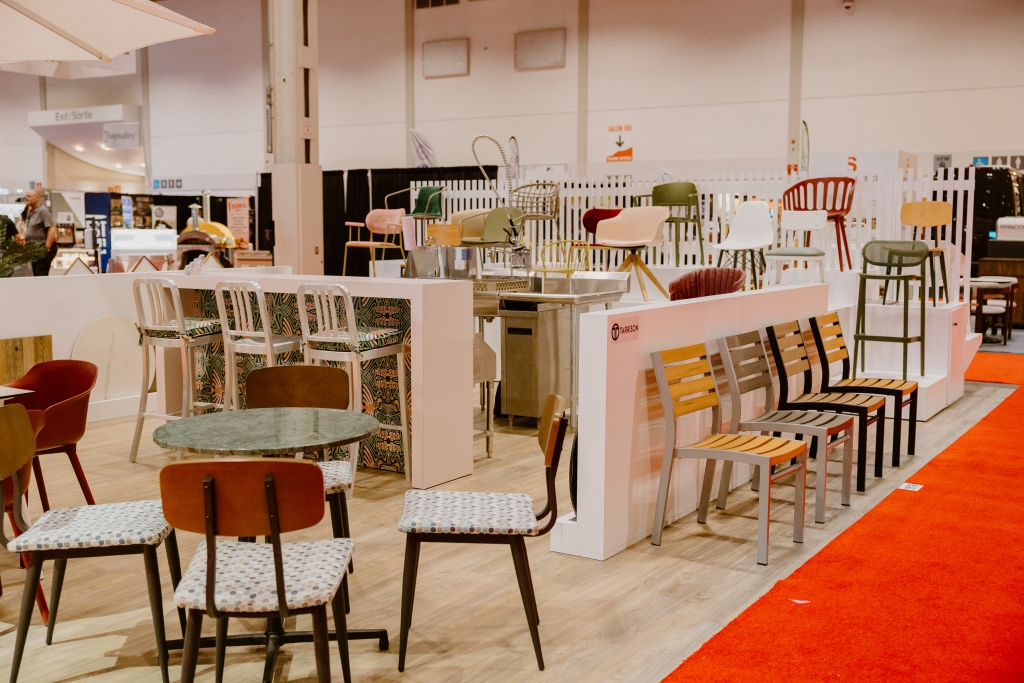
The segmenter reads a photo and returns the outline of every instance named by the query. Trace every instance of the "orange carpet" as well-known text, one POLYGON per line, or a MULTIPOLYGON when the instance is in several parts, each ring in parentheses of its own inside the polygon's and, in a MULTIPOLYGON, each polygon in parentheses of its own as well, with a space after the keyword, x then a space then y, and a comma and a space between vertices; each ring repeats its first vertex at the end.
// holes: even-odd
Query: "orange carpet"
MULTIPOLYGON (((1024 681, 1024 388, 1018 389, 980 422, 908 480, 924 486, 919 492, 896 490, 785 580, 781 581, 679 666, 664 682, 916 681, 939 682, 1024 681)), ((969 380, 1024 385, 1024 356, 978 353, 967 374, 969 380)))

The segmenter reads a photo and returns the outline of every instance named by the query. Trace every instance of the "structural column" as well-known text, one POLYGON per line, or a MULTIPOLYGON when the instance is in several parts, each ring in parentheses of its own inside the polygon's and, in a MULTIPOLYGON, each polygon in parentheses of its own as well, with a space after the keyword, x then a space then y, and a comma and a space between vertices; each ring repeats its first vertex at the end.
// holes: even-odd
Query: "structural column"
POLYGON ((802 122, 801 110, 802 94, 802 60, 804 13, 804 0, 792 0, 791 7, 791 34, 788 121, 787 174, 798 173, 801 159, 801 151, 800 146, 802 122))
POLYGON ((323 275, 323 192, 322 169, 319 162, 317 14, 317 0, 269 0, 267 4, 271 81, 269 126, 272 132, 268 146, 271 158, 273 214, 275 233, 275 264, 291 266, 295 273, 323 275))

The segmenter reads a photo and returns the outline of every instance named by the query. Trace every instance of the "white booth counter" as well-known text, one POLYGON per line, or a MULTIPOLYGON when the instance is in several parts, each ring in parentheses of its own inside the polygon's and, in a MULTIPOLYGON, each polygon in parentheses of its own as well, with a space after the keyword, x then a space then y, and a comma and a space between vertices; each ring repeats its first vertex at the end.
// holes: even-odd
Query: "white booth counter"
MULTIPOLYGON (((256 268, 219 270, 190 276, 178 271, 143 274, 128 273, 0 280, 0 338, 52 335, 53 358, 71 358, 86 329, 93 330, 100 318, 117 323, 123 347, 106 358, 93 359, 109 377, 121 377, 142 364, 133 324, 137 318, 131 284, 140 277, 169 277, 183 290, 213 290, 218 281, 235 280, 256 281, 266 293, 295 294, 299 286, 310 281, 344 284, 361 304, 375 299, 402 300, 408 304, 407 352, 410 375, 411 484, 417 488, 429 488, 473 473, 473 362, 472 287, 469 281, 456 281, 314 276, 268 273, 256 268), (124 344, 125 327, 131 332, 124 344)), ((120 394, 103 394, 98 384, 90 410, 91 420, 136 414, 138 407, 140 381, 132 379, 120 394)), ((165 358, 158 365, 157 408, 174 407, 180 400, 180 362, 165 358)), ((123 446, 126 459, 130 446, 130 437, 123 446)), ((141 378, 137 368, 133 377, 141 378)))

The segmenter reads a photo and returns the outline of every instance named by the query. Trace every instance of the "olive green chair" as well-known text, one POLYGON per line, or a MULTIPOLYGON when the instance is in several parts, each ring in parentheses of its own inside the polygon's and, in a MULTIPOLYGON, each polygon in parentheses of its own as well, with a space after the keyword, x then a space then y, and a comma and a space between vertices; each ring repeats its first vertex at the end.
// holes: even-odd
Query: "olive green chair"
MULTIPOLYGON (((500 247, 508 244, 510 239, 509 230, 509 211, 502 207, 490 211, 486 217, 482 231, 479 236, 471 236, 462 231, 460 238, 463 246, 476 247, 500 247)), ((526 214, 522 209, 512 208, 511 213, 516 232, 521 231, 523 221, 526 214)))
POLYGON ((688 225, 693 225, 694 234, 698 244, 700 256, 699 265, 706 265, 700 213, 699 194, 694 183, 687 182, 672 182, 654 186, 650 195, 642 195, 634 196, 632 202, 633 207, 641 205, 643 199, 649 198, 652 206, 680 207, 682 215, 670 215, 665 222, 674 224, 674 230, 673 234, 675 254, 675 265, 680 266, 680 236, 688 225))

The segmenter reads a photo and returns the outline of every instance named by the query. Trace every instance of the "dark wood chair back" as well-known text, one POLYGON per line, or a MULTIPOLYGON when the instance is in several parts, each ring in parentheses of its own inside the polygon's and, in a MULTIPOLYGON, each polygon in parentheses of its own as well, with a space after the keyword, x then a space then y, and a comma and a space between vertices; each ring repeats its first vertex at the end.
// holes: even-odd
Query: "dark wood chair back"
POLYGON ((549 519, 538 534, 543 535, 549 532, 557 519, 557 496, 555 481, 569 419, 564 414, 566 402, 563 397, 553 394, 547 397, 540 421, 538 432, 538 442, 545 456, 547 499, 545 507, 537 515, 538 521, 549 515, 549 519))
POLYGON ((246 378, 246 407, 252 409, 263 408, 301 407, 348 410, 350 402, 349 375, 344 369, 324 366, 297 365, 262 368, 251 371, 246 378))
MULTIPOLYGON (((18 528, 23 530, 28 528, 28 524, 24 521, 21 509, 23 495, 27 489, 31 478, 32 468, 31 464, 36 452, 36 435, 42 427, 41 413, 35 412, 36 420, 32 420, 29 413, 23 405, 17 404, 0 406, 0 481, 0 512, 6 511, 11 513, 18 528)), ((9 542, 0 523, 0 542, 6 547, 9 542)))

